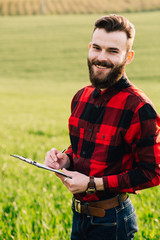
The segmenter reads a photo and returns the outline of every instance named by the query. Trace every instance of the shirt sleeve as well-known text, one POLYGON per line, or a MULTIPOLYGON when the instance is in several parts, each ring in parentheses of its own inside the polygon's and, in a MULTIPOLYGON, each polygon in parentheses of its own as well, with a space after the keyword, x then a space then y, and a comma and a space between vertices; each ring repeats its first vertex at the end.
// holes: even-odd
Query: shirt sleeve
POLYGON ((126 133, 124 138, 125 142, 131 146, 133 157, 134 155, 134 160, 132 165, 132 169, 128 170, 116 175, 104 176, 103 179, 104 186, 106 191, 117 193, 122 192, 136 193, 137 190, 139 190, 156 186, 160 184, 160 116, 156 113, 154 109, 150 104, 146 103, 147 104, 140 104, 135 112, 130 126, 126 133))
POLYGON ((71 144, 65 152, 69 158, 70 160, 70 168, 69 166, 68 170, 72 170, 73 168, 73 151, 71 146, 71 144))
MULTIPOLYGON (((73 152, 71 144, 65 152, 69 158, 70 160, 70 168, 69 166, 68 170, 73 170, 73 152)), ((75 105, 75 101, 76 95, 75 95, 72 100, 71 103, 71 113, 73 110, 75 105)))

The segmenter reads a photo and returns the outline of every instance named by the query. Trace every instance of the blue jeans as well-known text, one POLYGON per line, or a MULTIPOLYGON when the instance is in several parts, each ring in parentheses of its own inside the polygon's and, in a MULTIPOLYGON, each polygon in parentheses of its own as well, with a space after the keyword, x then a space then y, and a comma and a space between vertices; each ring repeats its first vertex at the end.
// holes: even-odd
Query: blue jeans
POLYGON ((72 206, 73 214, 73 222, 72 227, 71 240, 132 240, 134 237, 136 232, 138 231, 137 224, 136 216, 134 208, 129 197, 125 200, 125 202, 121 204, 122 205, 108 210, 106 210, 106 215, 103 217, 97 217, 84 215, 76 212, 75 211, 72 206))

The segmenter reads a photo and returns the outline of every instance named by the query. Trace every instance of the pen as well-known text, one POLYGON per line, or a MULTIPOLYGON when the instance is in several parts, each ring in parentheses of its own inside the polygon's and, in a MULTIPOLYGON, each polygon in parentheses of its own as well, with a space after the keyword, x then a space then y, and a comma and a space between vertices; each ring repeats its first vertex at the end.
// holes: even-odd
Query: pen
POLYGON ((67 150, 65 149, 64 149, 60 152, 63 153, 67 150))

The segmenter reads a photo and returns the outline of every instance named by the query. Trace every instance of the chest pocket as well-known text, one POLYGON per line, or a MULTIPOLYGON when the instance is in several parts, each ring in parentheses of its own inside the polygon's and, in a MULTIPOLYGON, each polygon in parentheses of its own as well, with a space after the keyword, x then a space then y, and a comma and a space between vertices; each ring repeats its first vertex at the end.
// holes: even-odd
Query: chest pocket
POLYGON ((96 136, 96 143, 107 145, 109 145, 110 141, 111 143, 112 135, 111 134, 101 133, 97 133, 96 136))

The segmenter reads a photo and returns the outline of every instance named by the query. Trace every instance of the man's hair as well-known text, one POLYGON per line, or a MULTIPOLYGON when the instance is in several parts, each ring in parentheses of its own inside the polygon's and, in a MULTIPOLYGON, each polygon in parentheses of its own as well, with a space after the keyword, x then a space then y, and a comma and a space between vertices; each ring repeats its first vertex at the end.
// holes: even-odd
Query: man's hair
POLYGON ((135 35, 135 28, 133 24, 126 18, 122 16, 118 15, 110 15, 108 16, 104 16, 99 19, 95 22, 95 26, 94 31, 98 28, 101 29, 105 29, 106 31, 107 32, 122 31, 126 33, 128 41, 128 49, 129 51, 132 47, 135 35))

